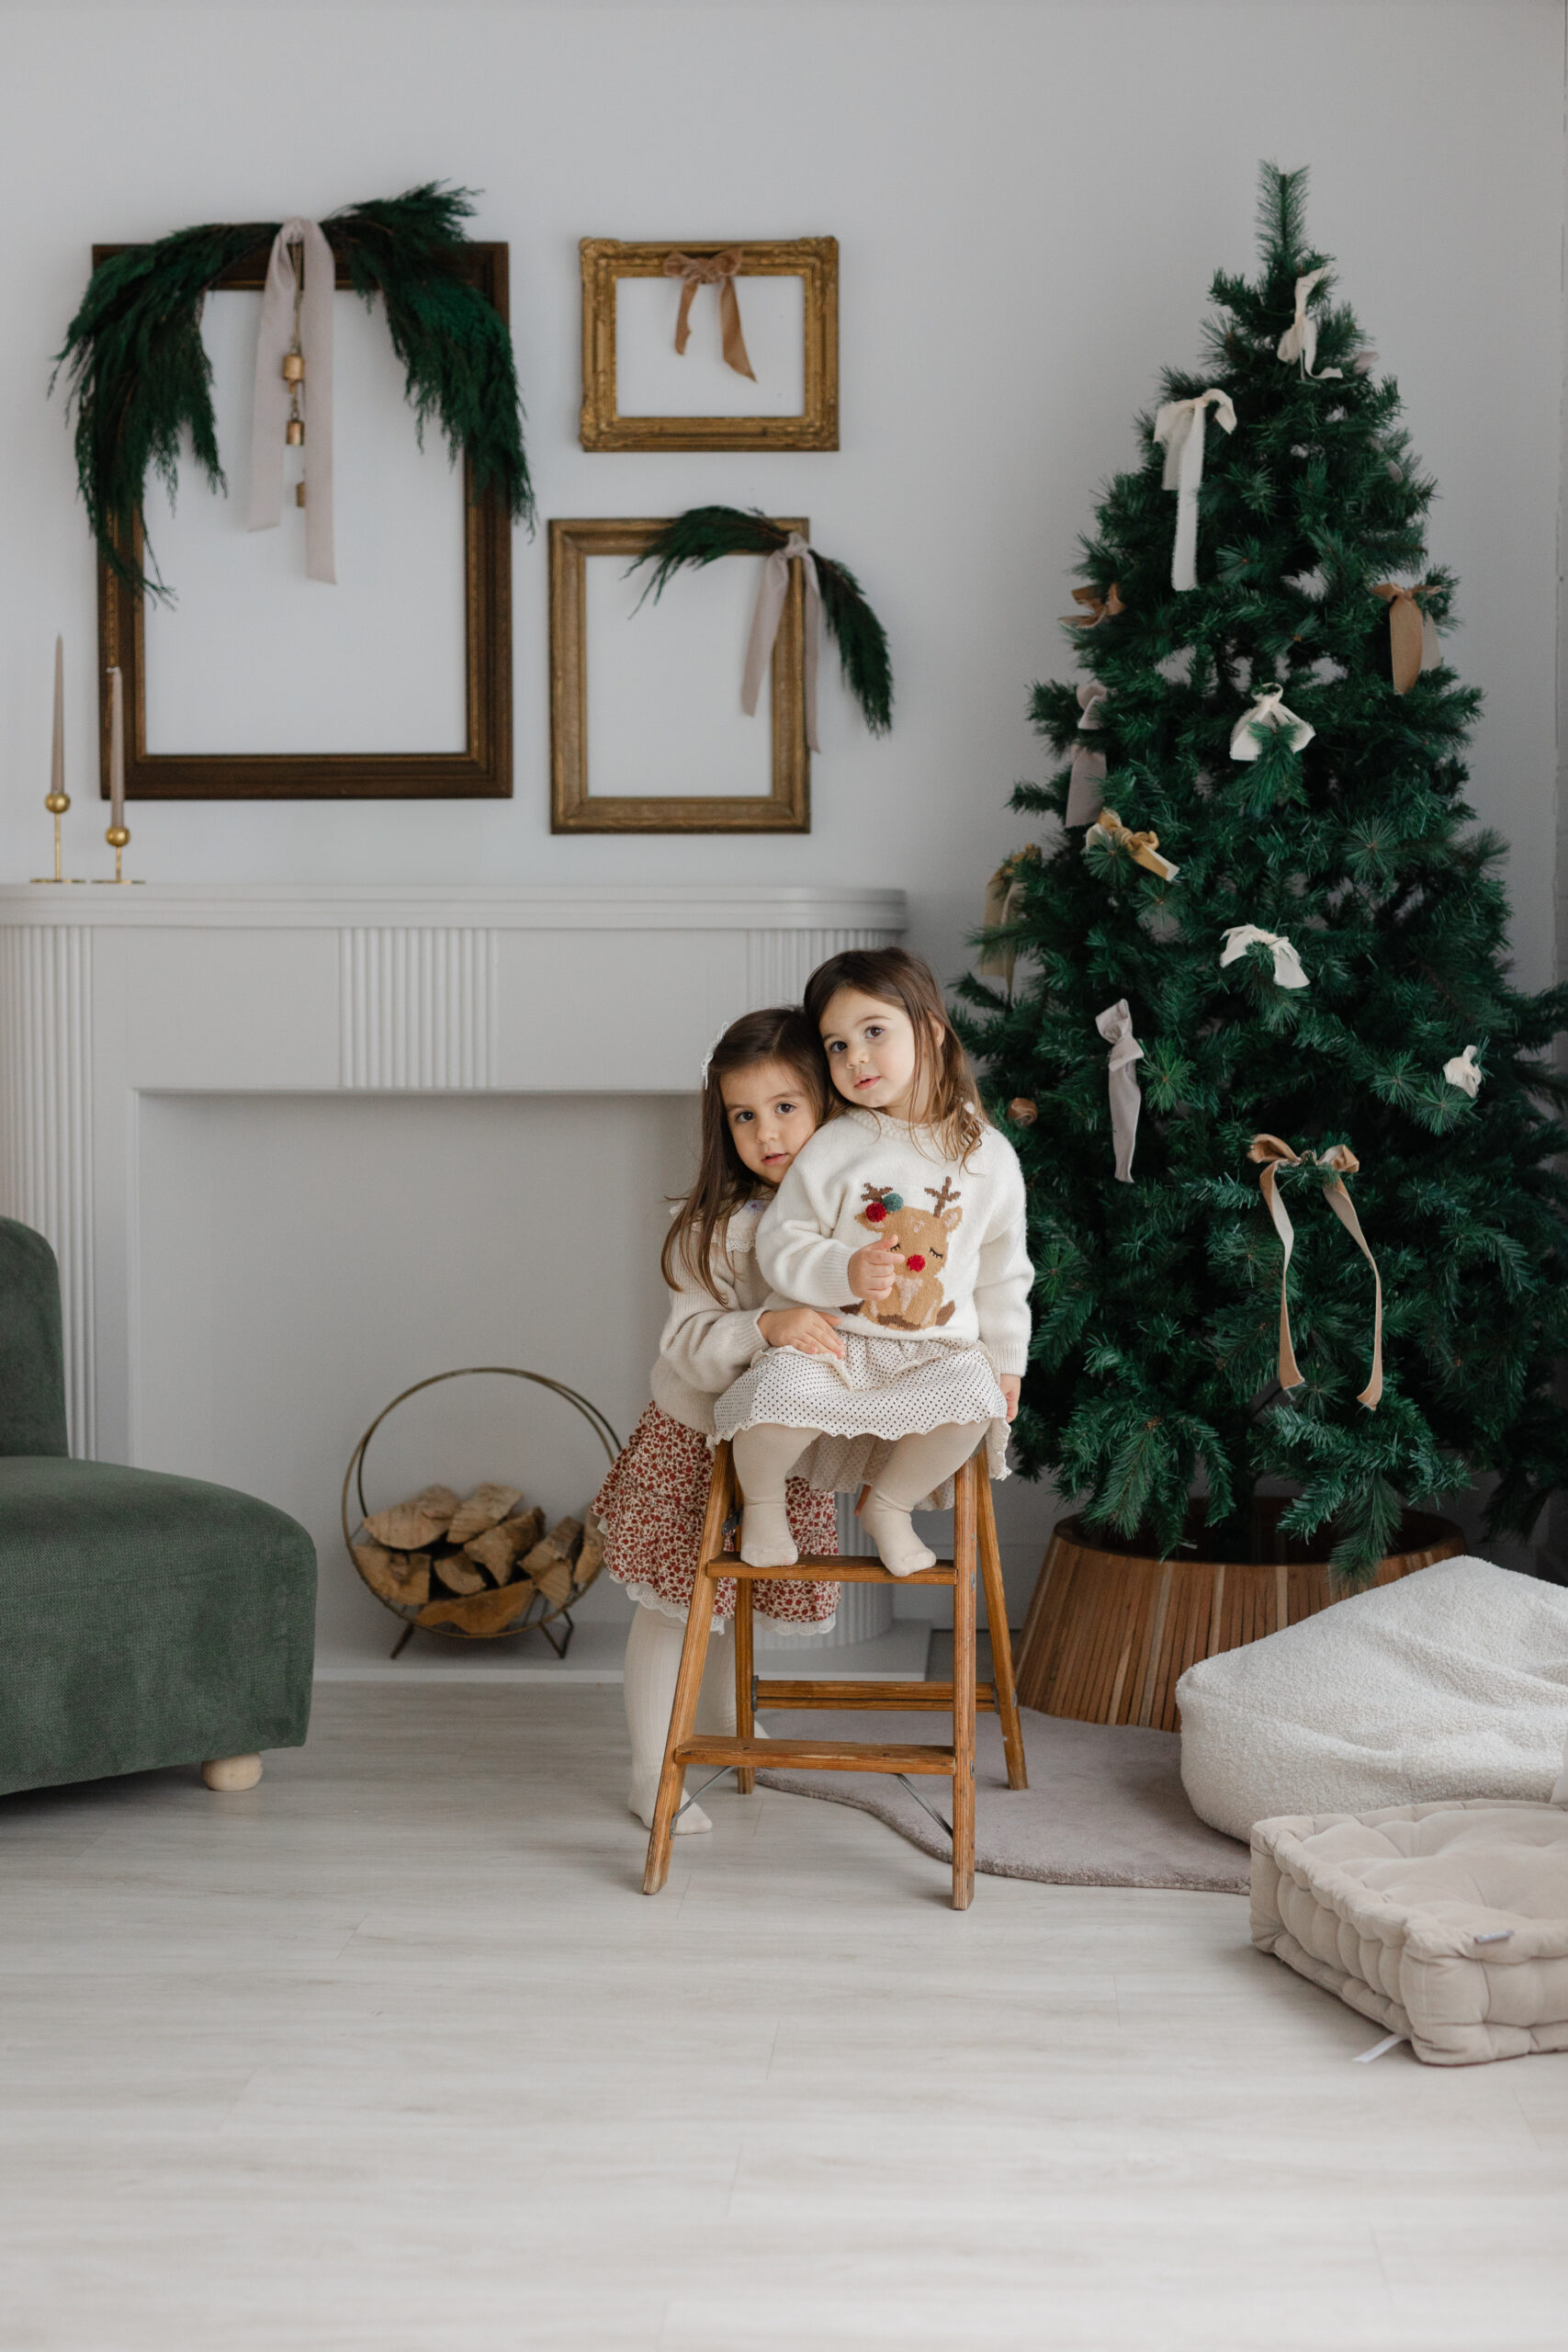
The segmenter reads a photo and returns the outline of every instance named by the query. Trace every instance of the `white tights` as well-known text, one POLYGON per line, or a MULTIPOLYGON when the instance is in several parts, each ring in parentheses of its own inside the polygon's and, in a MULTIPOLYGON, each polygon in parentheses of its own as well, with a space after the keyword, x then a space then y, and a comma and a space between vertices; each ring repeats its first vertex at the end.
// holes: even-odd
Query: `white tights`
MULTIPOLYGON (((638 1605, 628 1635, 625 1665, 624 1697, 632 1756, 628 1806, 646 1827, 651 1827, 685 1631, 684 1623, 645 1605, 638 1605)), ((736 1731, 734 1655, 730 1642, 711 1638, 694 1725, 700 1732, 732 1736, 736 1731)), ((694 1803, 682 1813, 674 1826, 677 1836, 709 1830, 712 1819, 694 1803)))
MULTIPOLYGON (((986 1433, 987 1424, 945 1424, 929 1432, 906 1436, 894 1443, 886 1465, 860 1509, 863 1526, 874 1541, 884 1566, 894 1576, 905 1576, 934 1565, 935 1556, 913 1532, 910 1515, 913 1506, 942 1486, 973 1453, 986 1433)), ((734 1462, 745 1500, 740 1553, 747 1564, 759 1566, 793 1565, 798 1555, 789 1530, 784 1496, 785 1478, 816 1433, 793 1427, 761 1424, 739 1431, 733 1441, 734 1462)))

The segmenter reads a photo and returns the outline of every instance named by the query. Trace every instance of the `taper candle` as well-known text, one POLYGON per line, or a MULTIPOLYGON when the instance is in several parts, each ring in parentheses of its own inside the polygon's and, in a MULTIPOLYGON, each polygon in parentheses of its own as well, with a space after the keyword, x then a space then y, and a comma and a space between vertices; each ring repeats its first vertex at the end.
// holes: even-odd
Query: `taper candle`
POLYGON ((124 778, 124 732, 121 670, 117 665, 108 672, 111 685, 110 734, 110 807, 111 827, 123 828, 124 778))
POLYGON ((55 650, 53 721, 51 781, 51 795, 62 797, 65 790, 64 773, 63 717, 64 706, 62 636, 57 635, 55 650))

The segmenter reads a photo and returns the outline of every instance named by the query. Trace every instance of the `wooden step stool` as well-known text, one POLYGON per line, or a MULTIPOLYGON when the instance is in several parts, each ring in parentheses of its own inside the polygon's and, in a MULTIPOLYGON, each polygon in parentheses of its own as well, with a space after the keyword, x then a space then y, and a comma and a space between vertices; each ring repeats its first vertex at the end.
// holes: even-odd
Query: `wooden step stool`
POLYGON ((691 1603, 647 1860, 643 1892, 656 1894, 667 1880, 673 1823, 682 1807, 687 1766, 694 1763, 736 1770, 739 1791, 750 1794, 757 1766, 944 1777, 952 1781, 952 1907, 965 1910, 973 1900, 975 1870, 975 1727, 976 1708, 995 1711, 1001 1724, 1010 1788, 1027 1787, 1001 1572, 988 1478, 978 1453, 954 1476, 954 1557, 899 1579, 872 1560, 805 1558, 791 1566, 753 1568, 722 1549, 726 1526, 740 1505, 729 1442, 716 1448, 702 1540, 702 1555, 691 1603), (752 1582, 757 1579, 947 1586, 954 1592, 953 1682, 756 1680, 753 1670, 752 1582), (756 1738, 753 1721, 758 1705, 792 1709, 930 1710, 952 1713, 952 1746, 756 1738), (737 1733, 733 1737, 696 1735, 694 1721, 706 1656, 717 1579, 736 1578, 737 1733), (976 1566, 984 1578, 995 1679, 981 1686, 976 1680, 976 1566))

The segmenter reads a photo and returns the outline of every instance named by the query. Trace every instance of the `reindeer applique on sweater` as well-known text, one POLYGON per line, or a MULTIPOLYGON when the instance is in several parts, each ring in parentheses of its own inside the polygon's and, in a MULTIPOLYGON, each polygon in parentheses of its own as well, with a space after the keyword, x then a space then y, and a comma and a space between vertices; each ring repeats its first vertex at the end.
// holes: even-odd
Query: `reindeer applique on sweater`
POLYGON ((941 1188, 924 1187, 936 1204, 930 1213, 906 1204, 902 1195, 891 1188, 862 1185, 867 1206, 855 1217, 877 1240, 887 1242, 903 1255, 904 1265, 888 1297, 856 1302, 847 1309, 887 1329, 910 1331, 945 1325, 955 1313, 954 1301, 944 1302, 941 1271, 946 1261, 948 1237, 963 1219, 953 1183, 944 1178, 941 1188))

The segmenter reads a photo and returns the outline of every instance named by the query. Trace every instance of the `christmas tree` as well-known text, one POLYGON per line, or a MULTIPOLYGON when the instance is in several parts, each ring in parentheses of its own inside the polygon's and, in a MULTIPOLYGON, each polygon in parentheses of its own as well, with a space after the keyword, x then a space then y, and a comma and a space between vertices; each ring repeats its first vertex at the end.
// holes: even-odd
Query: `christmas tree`
POLYGON ((1545 1058, 1568 1013, 1568 989, 1527 996, 1509 984, 1500 841, 1474 828, 1462 755, 1481 699, 1446 663, 1436 634, 1453 622, 1455 580, 1425 551, 1432 493, 1400 425, 1400 401, 1304 234, 1305 174, 1263 170, 1259 280, 1215 276, 1203 368, 1165 376, 1159 413, 1138 418, 1141 462, 1104 492, 1068 629, 1081 677, 1034 689, 1033 720, 1063 763, 1048 783, 1020 785, 1011 806, 1058 821, 1009 860, 982 969, 1018 958, 1015 987, 964 980, 963 1025, 1029 1184, 1037 1330, 1017 1432, 1021 1466, 1081 1497, 1090 1527, 1164 1555, 1187 1537, 1190 1498, 1206 1494, 1205 1555, 1247 1558, 1258 1483, 1286 1481, 1288 1532, 1330 1543, 1337 1567, 1360 1577, 1394 1544, 1403 1508, 1494 1475, 1488 1531, 1527 1533, 1568 1463, 1568 1417, 1552 1397, 1554 1361, 1568 1346, 1562 1083, 1545 1058), (1282 1250, 1268 1192, 1295 1229, 1288 1272, 1291 1350, 1280 1322, 1282 1250), (1382 1384, 1374 1376, 1378 1286, 1352 1227, 1356 1216, 1381 1280, 1382 1384))

